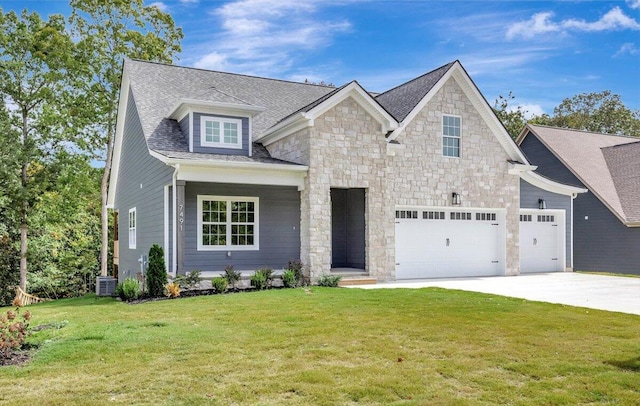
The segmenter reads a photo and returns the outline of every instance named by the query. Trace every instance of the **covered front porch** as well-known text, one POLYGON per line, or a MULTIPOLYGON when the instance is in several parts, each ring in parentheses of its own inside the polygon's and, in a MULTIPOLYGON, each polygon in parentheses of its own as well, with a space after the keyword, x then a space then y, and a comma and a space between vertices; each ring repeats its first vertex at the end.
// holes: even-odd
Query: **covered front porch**
POLYGON ((260 165, 254 168, 227 168, 200 166, 177 166, 172 184, 165 186, 165 258, 170 275, 176 275, 198 270, 204 278, 219 276, 227 266, 248 275, 261 268, 283 269, 289 260, 300 259, 300 191, 304 177, 304 172, 299 165, 281 165, 287 168, 274 168, 270 165, 260 165))

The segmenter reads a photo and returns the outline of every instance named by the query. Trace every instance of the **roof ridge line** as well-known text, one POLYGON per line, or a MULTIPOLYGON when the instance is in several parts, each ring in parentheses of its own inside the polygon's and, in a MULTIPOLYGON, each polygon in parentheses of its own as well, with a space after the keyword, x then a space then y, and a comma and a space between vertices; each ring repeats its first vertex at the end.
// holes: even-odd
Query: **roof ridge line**
POLYGON ((331 86, 309 83, 299 82, 291 80, 272 78, 261 76, 238 73, 228 72, 218 70, 214 70, 187 66, 177 65, 170 63, 159 62, 153 61, 147 61, 140 59, 132 58, 128 58, 127 60, 136 62, 152 64, 174 68, 194 70, 205 72, 217 73, 236 76, 258 79, 274 81, 293 84, 316 87, 323 88, 332 88, 331 86))
POLYGON ((423 74, 413 78, 396 86, 381 93, 373 98, 377 98, 385 94, 401 87, 424 77, 425 76, 429 75, 445 67, 450 66, 460 61, 456 60, 455 60, 432 70, 423 74))
POLYGON ((607 133, 598 132, 571 128, 566 127, 562 127, 547 125, 528 123, 527 124, 533 127, 539 127, 553 129, 561 130, 570 131, 589 134, 600 135, 615 137, 627 138, 634 139, 638 139, 640 142, 640 137, 630 136, 632 135, 626 135, 607 133))

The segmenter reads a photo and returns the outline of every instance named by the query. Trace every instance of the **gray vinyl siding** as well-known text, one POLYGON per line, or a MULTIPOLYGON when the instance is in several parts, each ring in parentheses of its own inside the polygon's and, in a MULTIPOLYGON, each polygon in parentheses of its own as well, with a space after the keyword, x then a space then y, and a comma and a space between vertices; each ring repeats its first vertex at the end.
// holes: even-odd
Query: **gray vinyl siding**
POLYGON ((300 258, 300 194, 296 187, 249 185, 217 184, 187 182, 185 189, 186 210, 185 219, 185 271, 199 270, 205 272, 222 272, 227 265, 233 265, 236 270, 247 271, 267 267, 281 270, 289 260, 300 258), (236 196, 259 197, 259 250, 247 251, 231 251, 231 257, 227 256, 227 251, 197 251, 197 199, 197 195, 236 196))
POLYGON ((119 277, 120 281, 129 276, 135 277, 140 270, 139 257, 143 255, 147 256, 152 244, 164 245, 164 186, 172 181, 172 169, 149 154, 148 150, 133 97, 130 92, 126 112, 116 197, 114 207, 119 213, 119 238, 120 250, 119 277), (129 249, 129 239, 128 216, 129 209, 136 207, 136 237, 137 241, 135 249, 129 249))
POLYGON ((633 228, 627 227, 592 193, 578 195, 574 202, 574 269, 579 270, 623 273, 640 275, 640 228, 633 228))
POLYGON ((584 187, 580 180, 557 158, 547 148, 535 135, 529 133, 520 145, 520 147, 523 151, 531 164, 539 167, 535 171, 541 175, 559 182, 575 186, 584 187))
POLYGON ((543 190, 521 179, 520 182, 520 207, 526 209, 538 209, 538 199, 544 199, 548 210, 565 210, 566 248, 566 267, 572 267, 571 262, 571 224, 572 220, 571 215, 571 197, 543 190))
MULTIPOLYGON (((593 193, 587 192, 578 195, 574 202, 573 240, 574 244, 574 269, 578 270, 640 274, 640 228, 627 228, 593 193), (587 221, 584 216, 589 216, 587 221)), ((531 164, 538 166, 537 172, 559 182, 585 187, 574 174, 543 145, 531 132, 520 145, 531 164)))
POLYGON ((190 115, 188 114, 179 122, 179 126, 181 130, 182 134, 187 142, 190 136, 189 131, 189 119, 190 115))
POLYGON ((245 117, 239 117, 209 114, 193 113, 193 152, 222 154, 231 155, 240 155, 249 156, 249 147, 250 143, 249 136, 249 119, 245 117), (242 149, 208 147, 201 146, 201 116, 240 119, 242 122, 242 149))
POLYGON ((364 189, 331 189, 332 215, 332 268, 344 267, 365 269, 365 193, 364 189))

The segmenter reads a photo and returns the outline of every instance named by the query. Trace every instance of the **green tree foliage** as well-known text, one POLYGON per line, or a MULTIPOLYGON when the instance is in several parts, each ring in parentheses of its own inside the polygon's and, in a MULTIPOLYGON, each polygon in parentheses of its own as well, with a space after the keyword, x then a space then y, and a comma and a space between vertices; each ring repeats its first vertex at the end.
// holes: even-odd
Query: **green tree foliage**
POLYGON ((142 0, 71 0, 72 14, 69 21, 74 35, 78 40, 78 48, 81 52, 87 78, 84 90, 87 101, 85 105, 87 116, 92 117, 92 144, 98 155, 105 159, 105 165, 101 186, 102 211, 101 216, 102 243, 101 248, 101 275, 107 275, 108 253, 108 213, 106 204, 111 165, 122 64, 125 58, 131 58, 170 63, 175 55, 181 51, 180 42, 183 37, 182 30, 176 26, 171 16, 154 6, 145 6, 142 0))
POLYGON ((494 102, 493 110, 501 121, 512 138, 516 139, 525 126, 527 122, 525 118, 526 111, 519 106, 513 108, 511 105, 515 97, 510 91, 506 97, 501 95, 494 102))
POLYGON ((48 185, 46 179, 40 179, 38 175, 42 173, 37 167, 45 165, 52 155, 78 141, 73 131, 75 105, 73 80, 75 76, 74 69, 73 44, 65 29, 65 22, 61 15, 51 15, 47 21, 41 19, 37 13, 29 13, 25 10, 19 15, 12 11, 5 15, 0 9, 0 99, 12 108, 2 114, 6 116, 3 124, 9 129, 1 138, 3 153, 11 155, 10 159, 2 160, 2 173, 7 176, 5 183, 9 186, 9 194, 4 195, 5 203, 18 212, 20 235, 20 287, 26 291, 27 275, 27 244, 30 216, 34 201, 48 185))
POLYGON ((163 249, 157 244, 153 244, 149 251, 148 264, 148 269, 146 277, 146 281, 149 295, 154 297, 157 296, 162 296, 164 291, 164 286, 168 283, 163 249))
POLYGON ((624 105, 620 96, 607 90, 601 92, 583 93, 563 100, 554 110, 553 116, 543 115, 532 119, 531 123, 603 133, 627 135, 640 137, 640 111, 630 109, 624 105))
POLYGON ((28 280, 31 292, 41 297, 56 298, 82 295, 90 289, 99 271, 98 263, 100 239, 100 201, 99 190, 101 170, 91 166, 86 157, 61 153, 43 170, 47 171, 53 187, 41 194, 35 204, 31 221, 32 236, 30 242, 29 260, 31 265, 28 280))

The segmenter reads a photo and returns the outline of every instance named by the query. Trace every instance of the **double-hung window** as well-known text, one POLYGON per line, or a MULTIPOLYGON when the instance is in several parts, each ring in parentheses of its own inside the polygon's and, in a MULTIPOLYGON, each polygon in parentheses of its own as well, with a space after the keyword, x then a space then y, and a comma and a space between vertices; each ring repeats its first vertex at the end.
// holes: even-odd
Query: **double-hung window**
POLYGON ((129 248, 131 249, 136 249, 136 226, 137 222, 136 213, 136 207, 130 209, 128 213, 128 226, 129 248))
POLYGON ((450 157, 460 157, 461 126, 461 119, 459 116, 443 115, 443 152, 443 156, 450 157))
POLYGON ((214 117, 209 117, 203 116, 201 119, 201 145, 209 147, 242 149, 242 120, 238 119, 214 117))
POLYGON ((258 205, 259 201, 257 197, 198 196, 198 250, 258 250, 258 205))

